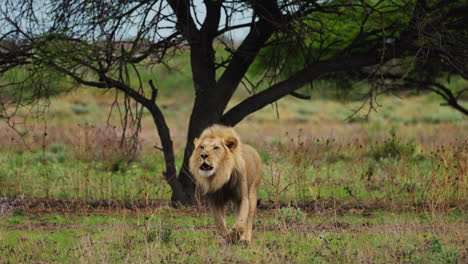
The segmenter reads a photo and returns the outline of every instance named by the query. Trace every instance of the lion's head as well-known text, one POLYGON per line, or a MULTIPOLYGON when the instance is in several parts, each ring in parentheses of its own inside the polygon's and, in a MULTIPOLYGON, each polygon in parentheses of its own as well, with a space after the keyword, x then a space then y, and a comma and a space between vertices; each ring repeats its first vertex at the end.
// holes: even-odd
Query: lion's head
POLYGON ((190 170, 202 187, 205 193, 215 191, 222 187, 227 182, 228 182, 233 171, 236 167, 241 166, 239 157, 238 157, 240 150, 239 137, 235 131, 232 128, 219 125, 214 125, 204 130, 200 136, 201 137, 194 140, 194 144, 195 148, 190 159, 190 170))

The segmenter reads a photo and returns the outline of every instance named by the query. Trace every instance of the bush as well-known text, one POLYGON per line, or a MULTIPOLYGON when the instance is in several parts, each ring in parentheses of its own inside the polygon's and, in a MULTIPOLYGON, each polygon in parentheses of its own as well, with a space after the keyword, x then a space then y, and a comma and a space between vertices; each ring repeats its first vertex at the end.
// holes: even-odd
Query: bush
POLYGON ((300 208, 290 207, 284 207, 279 209, 279 220, 283 223, 287 224, 291 223, 295 223, 304 221, 306 217, 305 213, 302 212, 300 208))
POLYGON ((395 129, 390 130, 391 138, 385 141, 381 144, 377 144, 369 150, 369 155, 376 160, 378 160, 386 158, 390 158, 399 159, 402 157, 412 157, 415 152, 415 148, 416 148, 415 144, 411 143, 403 143, 397 139, 395 129))
POLYGON ((457 250, 450 250, 443 247, 441 242, 438 236, 436 235, 435 235, 430 242, 429 252, 430 254, 430 259, 436 263, 458 263, 458 254, 457 250))
POLYGON ((71 106, 71 110, 77 115, 83 115, 99 111, 100 109, 101 108, 97 105, 89 104, 74 104, 71 106))
POLYGON ((67 152, 57 152, 47 151, 44 153, 41 151, 37 152, 35 152, 31 154, 31 155, 27 157, 28 162, 31 162, 36 164, 39 163, 49 162, 54 163, 64 163, 70 160, 73 157, 67 152))

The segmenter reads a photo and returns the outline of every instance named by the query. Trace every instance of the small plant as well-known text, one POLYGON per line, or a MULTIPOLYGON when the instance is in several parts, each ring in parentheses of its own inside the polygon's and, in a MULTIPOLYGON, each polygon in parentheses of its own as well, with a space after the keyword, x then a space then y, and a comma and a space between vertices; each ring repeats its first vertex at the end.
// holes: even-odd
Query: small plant
POLYGON ((279 209, 279 219, 282 223, 286 224, 302 222, 306 219, 306 215, 300 208, 290 207, 284 207, 279 209))
POLYGON ((54 153, 58 153, 67 152, 68 150, 67 145, 60 143, 54 143, 56 144, 51 144, 48 149, 50 152, 54 153))
POLYGON ((438 236, 434 235, 430 243, 429 251, 431 254, 431 258, 434 262, 443 263, 458 263, 458 254, 457 250, 448 250, 442 246, 442 244, 438 236))
POLYGON ((100 107, 96 105, 84 104, 74 104, 71 106, 71 110, 77 115, 83 115, 98 111, 99 111, 100 107))
POLYGON ((173 235, 173 231, 171 226, 167 224, 163 221, 164 219, 157 223, 157 225, 153 225, 154 223, 154 215, 150 215, 152 216, 146 216, 144 219, 144 236, 147 243, 152 243, 157 241, 158 240, 165 244, 169 243, 172 239, 173 235))
POLYGON ((442 253, 443 248, 439 238, 436 234, 432 239, 431 244, 429 251, 432 253, 437 253, 435 254, 442 253))
POLYGON ((20 208, 17 208, 13 210, 12 215, 15 216, 24 216, 24 210, 20 208))
POLYGON ((281 159, 278 152, 277 148, 273 148, 269 153, 271 158, 271 161, 267 170, 267 175, 271 176, 264 180, 268 185, 267 191, 269 194, 270 200, 273 200, 275 209, 275 215, 277 218, 279 211, 281 202, 280 201, 283 196, 294 183, 293 179, 289 179, 289 181, 285 181, 285 177, 288 172, 292 170, 291 166, 283 166, 280 162, 281 159))
POLYGON ((382 144, 378 144, 371 149, 369 153, 375 160, 379 160, 387 158, 392 158, 399 159, 405 156, 409 157, 413 156, 415 150, 415 146, 413 143, 409 143, 405 144, 397 139, 396 132, 393 127, 390 131, 391 138, 387 140, 382 144))
POLYGON ((173 229, 169 226, 167 226, 163 225, 160 232, 160 238, 163 243, 169 243, 171 241, 173 233, 172 230, 173 229))
POLYGON ((151 229, 153 230, 149 230, 145 235, 146 239, 146 242, 151 243, 155 241, 158 237, 158 231, 155 229, 151 229))

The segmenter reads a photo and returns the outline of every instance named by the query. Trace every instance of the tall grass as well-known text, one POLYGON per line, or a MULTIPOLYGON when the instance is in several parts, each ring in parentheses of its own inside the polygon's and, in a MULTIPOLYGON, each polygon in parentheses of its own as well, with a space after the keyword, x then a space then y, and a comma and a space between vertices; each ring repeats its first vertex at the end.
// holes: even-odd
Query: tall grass
POLYGON ((296 138, 287 136, 283 143, 278 144, 273 151, 269 152, 272 157, 268 162, 271 169, 267 170, 265 189, 267 193, 267 199, 272 200, 277 206, 279 194, 283 202, 305 202, 309 201, 319 203, 327 201, 342 204, 350 203, 364 206, 400 209, 405 208, 423 208, 433 210, 447 210, 451 208, 466 209, 468 184, 467 177, 467 160, 468 146, 466 142, 451 143, 447 145, 441 145, 425 146, 426 150, 422 151, 420 146, 412 142, 404 142, 392 131, 388 138, 380 142, 362 142, 350 139, 348 143, 336 143, 336 139, 304 138, 300 132, 296 138))
MULTIPOLYGON (((447 145, 427 145, 423 147, 413 142, 405 142, 392 130, 383 141, 352 139, 339 142, 333 138, 313 138, 303 135, 301 131, 295 136, 285 135, 284 140, 266 146, 262 154, 265 163, 264 180, 259 196, 265 203, 271 201, 277 211, 285 204, 301 205, 312 204, 317 207, 338 207, 350 204, 375 208, 421 208, 433 211, 454 209, 466 209, 468 184, 467 176, 468 146, 466 142, 453 142, 447 145)), ((116 137, 100 128, 82 127, 74 131, 75 139, 71 145, 51 143, 44 139, 42 147, 32 152, 15 150, 14 145, 4 151, 0 159, 0 171, 1 195, 46 197, 71 200, 117 199, 122 200, 169 199, 171 192, 161 176, 164 169, 162 154, 154 151, 149 153, 143 152, 136 156, 131 156, 120 148, 116 137)))

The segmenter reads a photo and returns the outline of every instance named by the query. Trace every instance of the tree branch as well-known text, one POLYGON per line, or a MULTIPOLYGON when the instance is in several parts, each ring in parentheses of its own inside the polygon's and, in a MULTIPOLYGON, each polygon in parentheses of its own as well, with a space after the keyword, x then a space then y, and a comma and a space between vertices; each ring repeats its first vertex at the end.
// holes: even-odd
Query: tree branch
POLYGON ((259 21, 253 22, 249 33, 237 50, 233 54, 231 61, 228 66, 219 79, 216 85, 222 92, 222 99, 227 103, 247 71, 247 70, 260 50, 275 31, 277 27, 275 25, 277 21, 280 21, 284 18, 276 2, 277 1, 267 0, 256 1, 252 8, 259 17, 259 21))
POLYGON ((298 93, 294 91, 292 91, 291 93, 290 91, 290 95, 291 95, 299 99, 308 100, 312 99, 311 98, 311 96, 307 95, 305 95, 298 93))
POLYGON ((233 126, 242 120, 248 115, 262 108, 267 105, 272 103, 296 90, 300 88, 320 75, 327 73, 347 70, 360 67, 378 64, 380 61, 378 54, 372 53, 353 55, 347 58, 331 59, 315 63, 291 75, 288 79, 278 83, 265 90, 246 99, 231 109, 222 117, 221 122, 226 125, 233 126))
MULTIPOLYGON (((307 2, 300 6, 296 12, 286 14, 282 14, 288 10, 285 6, 279 7, 277 1, 267 0, 255 1, 252 7, 255 13, 260 19, 256 22, 251 22, 251 29, 249 33, 237 50, 233 54, 231 61, 217 83, 218 89, 222 90, 222 97, 226 102, 230 99, 255 58, 257 57, 261 49, 264 48, 266 43, 274 33, 281 30, 286 30, 283 25, 287 25, 293 21, 298 21, 302 18, 307 17, 311 12, 323 10, 317 5, 316 1, 307 2)), ((239 25, 237 27, 244 27, 250 23, 239 25)), ((224 32, 231 29, 225 28, 219 32, 224 32)), ((314 29, 316 32, 321 30, 314 29)))
POLYGON ((205 37, 212 40, 216 35, 221 14, 221 11, 222 1, 204 0, 204 3, 206 7, 207 12, 206 17, 204 21, 200 31, 204 37, 205 37))
POLYGON ((419 86, 421 89, 431 91, 437 94, 443 98, 449 106, 466 115, 468 115, 468 109, 467 109, 458 103, 457 95, 454 95, 452 91, 442 84, 435 81, 424 81, 406 77, 392 74, 386 74, 382 77, 394 80, 401 80, 411 84, 419 86))
POLYGON ((190 42, 194 40, 199 32, 194 22, 190 13, 190 0, 168 0, 169 4, 176 15, 177 19, 176 27, 182 36, 190 42))

